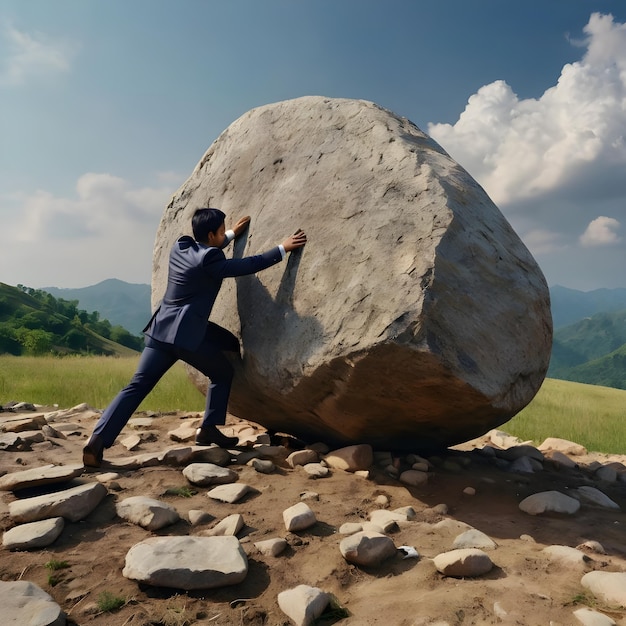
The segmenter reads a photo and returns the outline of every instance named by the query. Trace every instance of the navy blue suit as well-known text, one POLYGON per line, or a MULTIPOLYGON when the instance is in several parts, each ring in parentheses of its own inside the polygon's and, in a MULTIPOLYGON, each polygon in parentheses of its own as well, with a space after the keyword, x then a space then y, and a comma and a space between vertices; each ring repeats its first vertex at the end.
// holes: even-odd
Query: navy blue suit
POLYGON ((110 447, 135 410, 169 368, 179 359, 197 369, 210 379, 207 393, 205 414, 202 426, 224 424, 233 375, 233 369, 223 351, 239 351, 239 342, 233 334, 208 320, 224 278, 252 274, 276 264, 283 259, 279 246, 263 254, 237 259, 227 259, 221 249, 204 245, 187 236, 182 236, 174 245, 170 253, 167 288, 161 304, 144 330, 146 343, 137 369, 131 381, 116 397, 103 413, 94 430, 94 434, 101 437, 105 447, 110 447))

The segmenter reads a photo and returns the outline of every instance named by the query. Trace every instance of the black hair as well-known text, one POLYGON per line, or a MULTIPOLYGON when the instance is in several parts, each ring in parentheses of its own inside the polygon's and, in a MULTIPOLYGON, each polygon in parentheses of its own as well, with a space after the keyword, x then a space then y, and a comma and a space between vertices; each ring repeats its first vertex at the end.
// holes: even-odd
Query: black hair
POLYGON ((209 232, 216 233, 225 220, 225 213, 218 209, 214 208, 200 208, 195 211, 192 220, 192 228, 195 239, 202 243, 207 243, 209 232))

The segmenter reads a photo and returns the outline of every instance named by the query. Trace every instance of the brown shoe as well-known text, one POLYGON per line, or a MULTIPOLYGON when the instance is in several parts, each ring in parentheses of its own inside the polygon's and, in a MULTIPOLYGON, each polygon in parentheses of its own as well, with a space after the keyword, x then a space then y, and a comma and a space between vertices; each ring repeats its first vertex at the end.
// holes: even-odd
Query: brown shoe
POLYGON ((215 444, 223 448, 231 448, 237 446, 239 441, 238 437, 228 437, 221 432, 215 425, 212 425, 199 428, 196 432, 195 444, 201 446, 208 446, 212 444, 215 444))
POLYGON ((98 435, 92 435, 83 450, 83 465, 87 467, 95 467, 97 468, 101 466, 103 458, 104 445, 100 436, 98 435))

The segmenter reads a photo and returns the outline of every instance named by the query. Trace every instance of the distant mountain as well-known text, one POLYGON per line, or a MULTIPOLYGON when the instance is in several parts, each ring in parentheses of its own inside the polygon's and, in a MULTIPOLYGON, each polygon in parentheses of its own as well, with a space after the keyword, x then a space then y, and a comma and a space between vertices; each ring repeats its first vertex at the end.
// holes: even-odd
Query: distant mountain
POLYGON ((68 288, 42 287, 41 289, 58 298, 62 298, 66 300, 78 300, 79 307, 89 312, 97 311, 103 319, 107 319, 114 325, 120 325, 134 334, 140 334, 151 316, 151 287, 147 284, 132 284, 116 279, 107 279, 95 285, 82 288, 68 288))
POLYGON ((551 305, 554 328, 558 329, 564 327, 601 312, 614 312, 626 309, 626 288, 607 289, 603 288, 585 292, 556 285, 550 287, 551 305))

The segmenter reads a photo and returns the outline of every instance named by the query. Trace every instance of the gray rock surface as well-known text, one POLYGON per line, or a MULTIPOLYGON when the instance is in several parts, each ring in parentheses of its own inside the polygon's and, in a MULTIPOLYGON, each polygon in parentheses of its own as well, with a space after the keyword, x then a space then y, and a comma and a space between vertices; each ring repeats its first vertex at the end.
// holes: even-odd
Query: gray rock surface
POLYGON ((168 504, 156 499, 144 496, 133 496, 124 499, 116 504, 116 511, 119 517, 133 523, 141 526, 149 530, 157 530, 175 523, 181 518, 175 508, 168 504))
POLYGON ((596 596, 609 605, 617 605, 626 609, 626 572, 617 572, 593 571, 584 575, 581 580, 582 586, 590 590, 596 596))
POLYGON ((32 487, 58 483, 67 482, 83 473, 85 467, 76 464, 59 466, 50 464, 48 465, 10 473, 0 477, 0 491, 15 491, 27 487, 32 487))
POLYGON ((98 482, 81 485, 58 492, 14 501, 9 504, 9 515, 15 522, 31 522, 53 517, 62 517, 69 521, 74 522, 81 520, 94 510, 99 503, 107 494, 107 488, 98 482))
MULTIPOLYGON (((165 209, 156 237, 153 260, 152 297, 154 307, 164 295, 169 248, 182 233, 190 233, 190 219, 196 208, 209 205, 223 208, 231 222, 246 213, 253 217, 248 234, 234 243, 234 256, 266 251, 299 227, 307 231, 309 243, 285 262, 253 276, 225 281, 211 318, 241 338, 243 359, 239 362, 229 410, 236 415, 313 441, 321 439, 336 444, 369 443, 381 449, 423 449, 463 442, 507 421, 532 399, 545 377, 551 349, 552 327, 547 284, 534 259, 485 191, 433 140, 408 121, 372 103, 358 100, 306 97, 252 109, 229 126, 211 146, 165 209)), ((194 374, 196 386, 205 391, 206 378, 194 374)))
POLYGON ((51 596, 32 582, 25 581, 5 582, 0 580, 0 606, 2 610, 2 623, 7 625, 24 626, 64 626, 67 622, 65 614, 51 596))
POLYGON ((471 577, 480 576, 489 572, 493 568, 493 564, 490 558, 486 553, 479 549, 471 548, 465 549, 457 549, 437 555, 433 560, 435 566, 439 572, 446 576, 455 577, 471 577))
POLYGON ((397 551, 396 547, 392 539, 381 533, 365 530, 348 536, 341 540, 340 545, 340 551, 342 555, 348 562, 365 567, 378 567, 386 560, 396 555, 397 551))
POLYGON ((183 474, 189 482, 200 486, 215 485, 232 483, 236 481, 238 476, 234 470, 210 463, 193 463, 183 468, 183 474))
POLYGON ((5 532, 2 539, 3 546, 11 550, 31 550, 45 547, 53 543, 60 536, 65 524, 63 517, 57 517, 19 525, 5 532))
POLYGON ((277 600, 280 608, 292 621, 295 626, 310 626, 325 610, 330 600, 331 596, 327 593, 316 587, 312 587, 308 585, 300 585, 292 589, 286 590, 278 594, 277 600))
POLYGON ((519 505, 520 510, 531 515, 538 515, 548 513, 553 513, 573 515, 580 509, 580 502, 573 498, 557 491, 547 491, 533 494, 523 499, 519 505))
POLYGON ((186 590, 215 588, 237 584, 245 579, 248 569, 247 557, 236 537, 229 536, 219 537, 153 537, 133 546, 127 553, 122 573, 125 577, 154 586, 160 586, 186 590))

